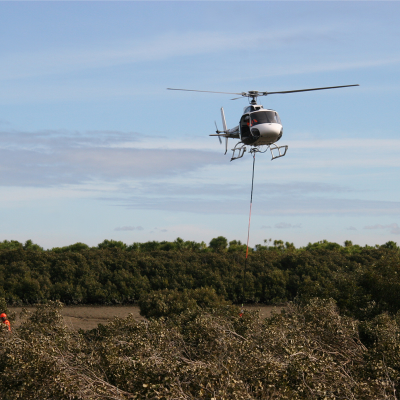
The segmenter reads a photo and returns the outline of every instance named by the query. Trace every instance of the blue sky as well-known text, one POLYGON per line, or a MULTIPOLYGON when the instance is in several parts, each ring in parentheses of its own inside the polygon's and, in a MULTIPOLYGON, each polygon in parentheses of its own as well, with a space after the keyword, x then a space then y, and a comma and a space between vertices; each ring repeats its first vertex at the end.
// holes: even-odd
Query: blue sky
POLYGON ((286 156, 271 162, 268 154, 257 155, 250 242, 253 246, 269 238, 293 242, 298 246, 324 239, 341 243, 346 239, 362 245, 382 244, 390 240, 400 242, 399 135, 400 54, 398 17, 400 9, 399 2, 0 2, 0 240, 31 240, 47 248, 80 242, 95 245, 107 238, 127 242, 183 239, 209 242, 216 235, 246 241, 251 181, 252 156, 231 162, 216 138, 207 136, 215 132, 214 119, 221 126, 219 110, 223 105, 229 127, 236 126, 247 100, 230 101, 230 95, 166 91, 166 87, 235 92, 251 90, 272 91, 352 84, 361 87, 264 97, 258 102, 279 112, 285 131, 280 143, 290 146, 286 156))

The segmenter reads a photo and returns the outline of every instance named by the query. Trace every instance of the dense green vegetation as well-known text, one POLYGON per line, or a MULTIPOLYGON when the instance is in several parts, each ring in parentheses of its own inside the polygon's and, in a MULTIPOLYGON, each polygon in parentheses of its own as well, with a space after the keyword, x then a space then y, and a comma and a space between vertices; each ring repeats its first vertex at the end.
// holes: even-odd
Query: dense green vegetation
POLYGON ((196 289, 185 289, 182 291, 166 289, 151 292, 143 294, 139 300, 140 314, 148 318, 154 318, 167 317, 172 318, 189 310, 193 312, 203 309, 207 309, 218 308, 229 304, 222 296, 217 294, 213 288, 198 288, 196 289))
POLYGON ((179 238, 173 242, 158 242, 136 243, 129 246, 121 242, 106 240, 93 248, 81 243, 45 251, 39 246, 29 241, 24 244, 13 241, 0 243, 0 297, 4 297, 9 304, 31 304, 54 300, 59 300, 67 304, 115 304, 136 302, 151 292, 166 289, 180 291, 204 288, 214 289, 217 295, 233 303, 242 303, 244 290, 244 301, 277 304, 289 301, 306 302, 313 298, 333 298, 342 312, 360 319, 369 318, 386 311, 394 315, 400 308, 400 250, 394 242, 374 247, 360 247, 348 241, 343 246, 325 241, 319 242, 297 249, 290 243, 280 241, 268 242, 256 246, 249 256, 244 274, 245 246, 237 241, 228 242, 224 237, 212 239, 208 247, 205 243, 186 242, 179 238))
POLYGON ((400 316, 379 315, 361 323, 350 317, 340 315, 333 300, 313 300, 306 305, 288 305, 283 313, 264 320, 259 319, 257 312, 246 312, 240 317, 238 307, 227 306, 213 309, 195 308, 170 318, 153 319, 145 322, 137 322, 132 316, 114 321, 91 331, 72 331, 64 325, 56 303, 41 306, 33 313, 25 312, 22 325, 10 333, 0 326, 0 391, 2 399, 47 400, 85 400, 172 399, 244 400, 253 399, 268 400, 277 399, 300 400, 343 399, 396 399, 400 386, 400 316))

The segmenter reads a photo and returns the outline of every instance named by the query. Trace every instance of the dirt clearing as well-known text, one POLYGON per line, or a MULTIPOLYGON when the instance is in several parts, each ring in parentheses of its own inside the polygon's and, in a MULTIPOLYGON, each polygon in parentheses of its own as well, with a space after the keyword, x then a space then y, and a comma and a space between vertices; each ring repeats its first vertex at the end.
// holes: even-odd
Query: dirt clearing
MULTIPOLYGON (((100 324, 105 324, 115 317, 119 317, 123 318, 131 314, 139 321, 143 321, 146 319, 141 316, 139 306, 135 305, 129 306, 65 306, 61 311, 66 325, 72 329, 82 329, 86 330, 96 328, 100 324)), ((265 318, 271 315, 274 311, 278 313, 285 307, 277 306, 256 305, 254 306, 245 306, 245 310, 260 310, 260 318, 265 318)), ((17 317, 13 325, 18 326, 20 322, 19 316, 23 307, 9 307, 10 312, 15 312, 17 317)), ((33 311, 36 307, 25 307, 25 308, 33 311)))

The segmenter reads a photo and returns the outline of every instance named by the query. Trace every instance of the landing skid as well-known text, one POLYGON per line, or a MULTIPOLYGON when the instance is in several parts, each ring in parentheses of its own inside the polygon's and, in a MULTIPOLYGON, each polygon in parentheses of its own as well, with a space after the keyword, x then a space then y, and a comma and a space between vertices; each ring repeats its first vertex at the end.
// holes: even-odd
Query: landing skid
POLYGON ((277 158, 284 157, 288 149, 288 145, 278 146, 274 144, 271 144, 269 147, 271 154, 271 161, 277 158))
MULTIPOLYGON (((288 145, 278 146, 274 144, 266 146, 265 150, 263 150, 259 147, 251 147, 249 153, 257 153, 255 152, 265 153, 269 149, 271 153, 271 161, 278 158, 285 156, 288 149, 288 145)), ((238 142, 232 150, 233 152, 232 157, 230 161, 232 161, 243 157, 244 154, 247 150, 246 146, 242 142, 238 142)))
POLYGON ((242 142, 238 142, 232 150, 233 152, 232 157, 230 161, 232 161, 243 157, 243 156, 246 151, 246 147, 242 142), (236 154, 237 152, 237 156, 236 154))

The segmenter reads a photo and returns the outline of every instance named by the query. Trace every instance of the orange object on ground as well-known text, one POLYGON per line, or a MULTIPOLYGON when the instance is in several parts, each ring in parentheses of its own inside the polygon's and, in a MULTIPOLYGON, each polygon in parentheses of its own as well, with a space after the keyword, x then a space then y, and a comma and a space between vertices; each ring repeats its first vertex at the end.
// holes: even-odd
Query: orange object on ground
POLYGON ((7 315, 5 313, 1 313, 0 316, 1 319, 3 323, 7 326, 9 332, 10 330, 11 332, 11 326, 9 320, 7 319, 7 315))

